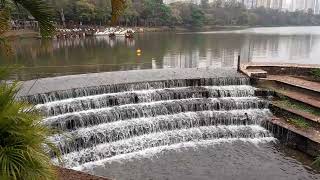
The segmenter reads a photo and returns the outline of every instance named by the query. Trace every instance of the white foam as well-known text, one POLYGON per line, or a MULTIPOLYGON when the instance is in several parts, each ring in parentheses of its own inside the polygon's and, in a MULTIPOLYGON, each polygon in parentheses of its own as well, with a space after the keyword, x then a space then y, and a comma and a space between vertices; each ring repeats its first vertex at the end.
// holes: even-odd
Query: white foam
POLYGON ((265 137, 261 138, 254 138, 250 139, 246 138, 219 139, 209 140, 204 140, 196 142, 186 142, 165 146, 155 147, 136 152, 114 156, 113 157, 100 160, 87 163, 83 164, 79 166, 72 167, 72 169, 80 171, 89 171, 98 166, 103 166, 107 163, 112 164, 110 163, 117 162, 124 163, 131 160, 135 159, 148 158, 152 159, 151 158, 164 151, 180 151, 184 149, 191 148, 205 147, 212 146, 222 143, 233 143, 239 141, 251 143, 254 145, 258 145, 261 143, 276 142, 276 138, 272 137, 265 137))
MULTIPOLYGON (((127 133, 136 127, 143 127, 148 128, 150 132, 157 132, 161 131, 160 124, 169 124, 178 126, 173 129, 178 129, 195 127, 200 126, 201 117, 204 117, 210 121, 210 116, 212 118, 214 117, 217 122, 222 119, 225 120, 232 120, 241 117, 246 118, 245 115, 246 113, 250 119, 257 122, 259 124, 263 121, 267 119, 271 116, 271 112, 267 109, 249 109, 247 110, 218 111, 210 111, 190 112, 180 113, 172 115, 164 115, 148 118, 142 118, 132 119, 124 121, 120 121, 105 123, 90 127, 80 128, 74 131, 55 135, 50 137, 49 140, 55 144, 58 145, 66 146, 71 137, 76 138, 82 138, 85 143, 90 140, 90 138, 96 134, 101 138, 107 137, 108 133, 116 131, 120 134, 128 135, 127 139, 131 136, 127 133)), ((216 125, 209 122, 206 123, 209 125, 216 125)))
MULTIPOLYGON (((160 105, 164 103, 179 102, 183 103, 184 102, 188 102, 192 101, 203 100, 203 98, 191 98, 189 99, 170 100, 166 100, 160 101, 150 102, 135 104, 127 104, 119 106, 113 107, 109 107, 98 109, 92 109, 83 111, 68 113, 50 117, 44 119, 43 122, 47 124, 56 120, 65 118, 69 116, 79 116, 82 114, 97 113, 107 111, 113 108, 121 108, 130 107, 141 106, 139 107, 145 106, 149 106, 160 105)), ((239 103, 246 102, 254 102, 259 100, 259 98, 257 97, 224 97, 222 98, 208 98, 207 100, 211 101, 212 102, 228 101, 239 102, 239 103)))
MULTIPOLYGON (((155 89, 142 90, 138 91, 129 91, 125 92, 111 93, 96 95, 86 96, 74 98, 66 99, 58 101, 49 102, 44 104, 40 104, 36 105, 36 108, 40 109, 49 113, 50 110, 55 107, 64 106, 68 106, 68 108, 72 108, 74 110, 72 111, 77 111, 77 108, 81 107, 82 101, 88 102, 95 102, 99 105, 99 101, 104 99, 105 100, 109 97, 114 97, 118 96, 119 98, 128 96, 131 94, 135 94, 145 98, 141 100, 148 102, 153 101, 157 101, 158 99, 153 100, 150 96, 153 94, 164 92, 169 89, 168 95, 170 95, 170 91, 174 91, 185 90, 192 88, 190 87, 179 87, 177 88, 155 89), (67 105, 72 105, 70 106, 67 105)), ((202 86, 199 88, 204 88, 210 91, 222 91, 221 96, 228 96, 225 94, 230 94, 231 97, 244 96, 254 96, 254 91, 255 93, 256 88, 246 85, 241 85, 239 86, 202 86)), ((68 112, 62 112, 63 114, 68 112)), ((88 104, 90 107, 90 103, 88 104)))
POLYGON ((206 139, 233 138, 255 138, 270 137, 271 135, 267 130, 262 127, 258 125, 251 125, 247 126, 241 125, 240 126, 230 125, 228 126, 221 125, 217 126, 208 126, 177 130, 154 133, 143 135, 128 139, 118 141, 110 143, 100 144, 92 148, 89 148, 63 155, 62 157, 67 167, 71 167, 78 166, 88 161, 96 161, 107 157, 134 152, 153 147, 158 146, 168 145, 191 141, 202 141, 206 136, 206 139))

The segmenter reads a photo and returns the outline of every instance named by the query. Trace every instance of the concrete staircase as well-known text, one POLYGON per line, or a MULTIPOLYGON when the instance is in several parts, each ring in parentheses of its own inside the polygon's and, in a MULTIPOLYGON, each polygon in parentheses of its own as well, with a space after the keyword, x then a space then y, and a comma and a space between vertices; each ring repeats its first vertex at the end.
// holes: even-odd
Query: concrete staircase
POLYGON ((294 146, 310 155, 315 156, 320 155, 320 82, 307 80, 309 75, 306 67, 302 67, 300 72, 298 66, 286 68, 283 67, 261 66, 256 65, 252 67, 245 65, 241 67, 241 71, 245 74, 250 77, 252 81, 257 87, 270 89, 275 92, 275 97, 270 107, 275 116, 269 123, 278 127, 276 132, 290 131, 290 135, 295 134, 295 138, 291 139, 288 139, 289 135, 279 134, 278 138, 285 138, 287 142, 295 144, 294 146), (296 74, 290 68, 297 72, 297 76, 293 75, 296 74))

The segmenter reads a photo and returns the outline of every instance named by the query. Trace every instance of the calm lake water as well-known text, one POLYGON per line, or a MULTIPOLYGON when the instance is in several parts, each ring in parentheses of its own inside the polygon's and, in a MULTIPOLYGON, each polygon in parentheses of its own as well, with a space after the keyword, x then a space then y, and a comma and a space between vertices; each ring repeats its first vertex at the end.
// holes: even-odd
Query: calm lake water
POLYGON ((166 68, 217 67, 232 67, 236 65, 237 56, 241 55, 242 62, 278 62, 289 63, 320 64, 320 27, 273 27, 271 28, 253 28, 244 30, 212 32, 180 33, 153 33, 137 34, 135 39, 131 40, 120 38, 113 40, 106 37, 89 37, 84 39, 62 40, 58 40, 48 41, 36 39, 27 39, 14 41, 13 46, 15 53, 14 57, 8 58, 0 54, 0 65, 17 64, 24 66, 20 78, 25 79, 34 78, 40 76, 49 76, 95 72, 124 70, 139 69, 166 68), (141 53, 137 55, 136 49, 142 49, 141 53))
POLYGON ((277 143, 255 144, 238 141, 234 143, 224 143, 212 145, 198 146, 195 148, 184 148, 165 150, 155 154, 150 150, 143 152, 139 152, 130 156, 126 155, 122 157, 118 157, 102 162, 83 170, 89 173, 119 180, 320 180, 320 173, 312 169, 305 163, 310 163, 304 155, 298 152, 286 148, 277 143))

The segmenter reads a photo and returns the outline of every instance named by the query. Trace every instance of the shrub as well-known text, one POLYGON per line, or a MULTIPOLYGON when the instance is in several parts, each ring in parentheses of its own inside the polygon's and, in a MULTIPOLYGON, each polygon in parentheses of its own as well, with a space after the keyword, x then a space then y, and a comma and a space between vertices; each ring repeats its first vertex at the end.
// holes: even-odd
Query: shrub
POLYGON ((320 79, 320 69, 315 69, 311 71, 312 76, 317 79, 320 79))
POLYGON ((315 160, 313 163, 313 165, 320 168, 320 154, 315 160))
POLYGON ((42 118, 39 112, 34 107, 27 103, 14 100, 18 89, 17 83, 8 83, 2 80, 5 74, 7 74, 6 70, 0 68, 0 179, 55 179, 56 176, 54 168, 50 161, 50 159, 44 147, 55 148, 48 142, 47 138, 52 132, 40 122, 42 118))

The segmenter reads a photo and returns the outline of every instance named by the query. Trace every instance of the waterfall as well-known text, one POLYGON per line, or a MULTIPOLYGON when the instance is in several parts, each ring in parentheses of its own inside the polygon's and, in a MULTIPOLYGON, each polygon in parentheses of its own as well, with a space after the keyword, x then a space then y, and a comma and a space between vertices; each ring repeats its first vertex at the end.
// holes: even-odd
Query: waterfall
POLYGON ((231 125, 227 126, 209 126, 178 130, 159 132, 161 133, 155 133, 139 136, 132 138, 109 143, 100 144, 92 148, 88 148, 83 150, 77 151, 63 155, 62 159, 64 160, 66 167, 75 167, 88 162, 92 161, 96 161, 121 154, 123 154, 141 150, 153 147, 157 147, 165 145, 169 145, 184 142, 205 140, 207 139, 230 138, 257 138, 270 137, 271 135, 268 131, 260 126, 256 125, 252 125, 246 126, 242 125, 238 126, 231 125))
POLYGON ((249 85, 249 79, 244 77, 225 77, 221 78, 197 79, 175 80, 159 81, 151 82, 147 82, 127 84, 117 84, 107 85, 95 87, 91 87, 72 89, 52 92, 40 94, 31 95, 22 97, 20 99, 36 104, 42 104, 48 102, 57 101, 59 100, 85 96, 103 94, 108 93, 112 93, 129 91, 138 90, 155 89, 159 89, 177 87, 183 87, 206 86, 212 86, 235 85, 249 85))
MULTIPOLYGON (((74 168, 102 161, 119 156, 140 152, 150 149, 159 149, 183 143, 194 144, 213 141, 230 142, 235 140, 248 141, 270 141, 274 140, 271 133, 262 127, 262 123, 272 116, 268 108, 268 101, 261 97, 269 94, 249 85, 249 79, 242 77, 221 78, 174 80, 125 84, 119 84, 73 89, 26 96, 20 98, 34 104, 44 115, 43 123, 47 126, 58 130, 59 133, 53 135, 47 139, 60 150, 65 167, 74 168)), ((58 162, 55 152, 49 151, 52 157, 53 162, 58 162)))

